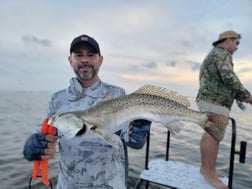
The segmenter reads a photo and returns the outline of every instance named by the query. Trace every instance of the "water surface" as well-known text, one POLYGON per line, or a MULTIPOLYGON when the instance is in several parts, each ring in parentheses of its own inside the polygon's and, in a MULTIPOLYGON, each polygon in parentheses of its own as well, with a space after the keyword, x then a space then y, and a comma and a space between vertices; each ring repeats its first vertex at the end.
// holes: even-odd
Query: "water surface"
MULTIPOLYGON (((41 120, 49 98, 50 94, 45 92, 18 92, 0 91, 0 177, 1 189, 27 189, 32 170, 33 163, 27 161, 23 158, 22 151, 26 138, 32 133, 36 126, 41 120)), ((252 189, 252 183, 252 124, 251 107, 247 105, 247 110, 244 112, 236 108, 232 109, 231 116, 235 118, 237 122, 237 142, 236 149, 239 150, 239 141, 243 140, 247 142, 247 157, 245 165, 238 162, 238 155, 235 159, 233 186, 234 189, 252 189)), ((182 161, 195 165, 200 165, 199 143, 203 130, 196 125, 190 123, 186 123, 181 132, 177 136, 172 136, 170 152, 170 159, 182 161)), ((145 149, 137 150, 129 149, 129 188, 132 189, 139 177, 140 171, 144 169, 145 149)), ((152 126, 151 135, 151 158, 162 158, 165 151, 166 132, 164 128, 152 126)), ((226 131, 225 137, 220 146, 219 154, 217 164, 218 170, 228 176, 230 148, 231 134, 231 127, 229 126, 226 131)), ((50 160, 49 169, 50 178, 54 186, 57 180, 57 158, 50 160)), ((34 188, 49 188, 35 182, 34 188)), ((150 189, 157 189, 163 187, 155 186, 151 186, 150 189)))

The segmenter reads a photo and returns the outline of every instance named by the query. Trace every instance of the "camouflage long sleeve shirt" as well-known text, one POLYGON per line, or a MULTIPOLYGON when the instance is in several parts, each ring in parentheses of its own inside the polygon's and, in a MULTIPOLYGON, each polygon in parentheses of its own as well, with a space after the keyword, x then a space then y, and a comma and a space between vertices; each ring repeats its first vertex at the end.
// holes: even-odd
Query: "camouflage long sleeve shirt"
POLYGON ((214 47, 210 52, 205 59, 201 66, 199 80, 200 78, 200 86, 196 100, 197 101, 201 101, 201 100, 213 103, 218 104, 227 108, 230 110, 232 106, 234 99, 241 101, 250 96, 250 92, 246 89, 244 87, 237 76, 233 70, 233 66, 232 55, 228 51, 224 49, 219 47, 214 47))

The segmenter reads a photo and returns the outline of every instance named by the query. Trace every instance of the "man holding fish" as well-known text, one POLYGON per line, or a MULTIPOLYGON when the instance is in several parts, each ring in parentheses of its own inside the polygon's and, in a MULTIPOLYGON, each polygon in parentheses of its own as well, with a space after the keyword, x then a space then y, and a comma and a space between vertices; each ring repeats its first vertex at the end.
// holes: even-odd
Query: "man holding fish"
MULTIPOLYGON (((90 136, 69 138, 66 133, 62 133, 58 128, 56 136, 49 135, 39 132, 40 126, 37 131, 28 138, 24 147, 24 157, 31 161, 43 159, 50 159, 55 155, 56 149, 56 141, 59 140, 59 172, 57 185, 57 189, 96 188, 114 188, 127 189, 127 151, 126 144, 133 148, 139 149, 144 145, 146 133, 149 131, 151 122, 143 119, 137 119, 120 127, 123 128, 113 136, 106 140, 99 137, 90 136)), ((82 35, 77 37, 72 41, 70 49, 70 55, 68 60, 77 77, 70 80, 70 86, 66 89, 56 92, 51 98, 45 117, 50 117, 56 114, 86 110, 104 100, 104 98, 114 98, 125 95, 125 90, 119 87, 108 84, 101 81, 98 75, 100 67, 103 62, 103 57, 101 54, 99 45, 95 39, 87 35, 82 35)), ((70 133, 72 128, 68 128, 70 133)), ((85 133, 85 129, 81 132, 85 133)))

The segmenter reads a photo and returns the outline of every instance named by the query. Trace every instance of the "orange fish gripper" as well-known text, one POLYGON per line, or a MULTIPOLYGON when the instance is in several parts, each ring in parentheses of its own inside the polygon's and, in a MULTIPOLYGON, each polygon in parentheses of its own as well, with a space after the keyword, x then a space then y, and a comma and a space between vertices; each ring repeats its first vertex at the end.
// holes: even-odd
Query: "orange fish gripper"
MULTIPOLYGON (((48 178, 48 159, 44 160, 36 160, 34 161, 32 177, 31 177, 29 185, 29 188, 31 188, 31 181, 34 181, 38 178, 36 177, 41 177, 42 182, 46 185, 50 185, 52 189, 52 184, 50 180, 48 178)), ((41 133, 48 133, 48 134, 53 136, 55 133, 56 129, 55 127, 48 124, 48 122, 49 118, 46 118, 43 122, 41 129, 41 133)))

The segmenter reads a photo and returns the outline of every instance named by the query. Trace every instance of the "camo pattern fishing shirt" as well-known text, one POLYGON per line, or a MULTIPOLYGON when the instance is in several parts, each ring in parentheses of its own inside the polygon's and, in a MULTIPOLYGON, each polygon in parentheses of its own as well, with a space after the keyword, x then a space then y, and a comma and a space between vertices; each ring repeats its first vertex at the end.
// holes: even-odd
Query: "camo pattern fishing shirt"
POLYGON ((242 101, 250 96, 250 94, 248 90, 244 88, 244 87, 237 76, 233 70, 233 66, 232 55, 228 51, 223 48, 219 47, 214 47, 207 56, 201 66, 199 80, 200 78, 200 88, 199 88, 196 100, 198 102, 203 101, 222 106, 223 107, 230 111, 234 100, 235 99, 242 101))

